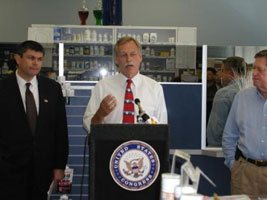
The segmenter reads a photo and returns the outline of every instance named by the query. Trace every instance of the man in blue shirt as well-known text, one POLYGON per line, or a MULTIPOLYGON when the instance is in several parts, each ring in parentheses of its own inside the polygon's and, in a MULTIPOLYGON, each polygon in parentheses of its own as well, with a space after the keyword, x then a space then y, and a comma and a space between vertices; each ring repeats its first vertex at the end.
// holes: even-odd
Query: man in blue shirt
POLYGON ((212 108, 209 119, 207 128, 207 132, 208 146, 216 146, 214 147, 222 146, 222 137, 225 124, 234 98, 237 92, 241 89, 242 85, 241 78, 246 76, 246 64, 243 58, 235 56, 233 57, 229 57, 223 61, 223 65, 221 71, 217 73, 221 80, 221 84, 224 88, 219 89, 214 96, 212 108))
POLYGON ((256 54, 255 57, 253 72, 253 81, 254 87, 242 90, 236 94, 225 126, 222 143, 225 160, 225 164, 231 169, 231 186, 232 194, 246 194, 250 196, 250 198, 255 199, 260 196, 267 194, 267 134, 267 50, 263 50, 256 54))

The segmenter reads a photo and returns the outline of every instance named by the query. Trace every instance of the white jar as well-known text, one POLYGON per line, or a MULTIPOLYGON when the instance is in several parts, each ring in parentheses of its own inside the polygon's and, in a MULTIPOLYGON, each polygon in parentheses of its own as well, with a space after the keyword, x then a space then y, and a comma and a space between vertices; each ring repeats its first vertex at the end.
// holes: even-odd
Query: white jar
POLYGON ((105 47, 104 46, 100 46, 99 56, 100 54, 100 56, 104 56, 105 54, 105 47))
POLYGON ((173 173, 163 173, 161 177, 161 191, 160 200, 174 200, 174 191, 176 186, 179 185, 180 185, 180 175, 173 173))
POLYGON ((143 36, 143 42, 145 43, 149 43, 149 33, 144 33, 143 36))
POLYGON ((99 48, 100 47, 96 46, 94 48, 94 54, 95 56, 99 56, 99 48))
POLYGON ((108 42, 108 34, 106 33, 104 33, 103 38, 103 42, 108 42))
POLYGON ((156 43, 157 41, 157 33, 150 33, 150 40, 149 38, 150 43, 156 43))
POLYGON ((103 40, 102 34, 100 34, 102 33, 98 34, 98 42, 102 42, 103 40))
POLYGON ((96 30, 93 30, 91 36, 92 34, 91 39, 94 43, 95 42, 97 41, 97 34, 96 30))
POLYGON ((88 29, 87 28, 84 32, 84 41, 86 42, 90 42, 91 36, 91 31, 88 29))

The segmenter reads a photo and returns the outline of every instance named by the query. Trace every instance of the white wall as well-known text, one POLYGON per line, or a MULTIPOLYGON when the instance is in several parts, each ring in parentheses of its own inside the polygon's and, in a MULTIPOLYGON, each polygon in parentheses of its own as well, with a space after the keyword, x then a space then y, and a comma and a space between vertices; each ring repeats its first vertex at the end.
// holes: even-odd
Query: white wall
MULTIPOLYGON (((198 44, 219 45, 267 45, 267 0, 123 0, 123 25, 158 26, 190 26, 198 28, 198 44)), ((0 42, 18 42, 27 39, 27 27, 34 23, 43 24, 79 24, 77 11, 81 5, 81 0, 0 0, 0 42)), ((92 11, 96 4, 96 0, 92 1, 87 0, 87 7, 92 11)), ((87 23, 93 25, 95 22, 91 11, 87 23)))

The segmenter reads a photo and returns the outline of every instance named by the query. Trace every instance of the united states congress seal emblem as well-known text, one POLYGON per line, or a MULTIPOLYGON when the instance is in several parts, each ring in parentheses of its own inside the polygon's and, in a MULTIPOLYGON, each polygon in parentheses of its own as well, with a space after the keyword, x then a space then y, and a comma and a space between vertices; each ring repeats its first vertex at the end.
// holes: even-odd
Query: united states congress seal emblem
POLYGON ((134 191, 138 191, 143 190, 151 185, 155 181, 158 176, 160 168, 160 164, 158 156, 155 150, 148 144, 144 142, 136 140, 132 140, 122 144, 116 148, 112 155, 110 159, 110 172, 113 179, 119 186, 127 190, 134 191))

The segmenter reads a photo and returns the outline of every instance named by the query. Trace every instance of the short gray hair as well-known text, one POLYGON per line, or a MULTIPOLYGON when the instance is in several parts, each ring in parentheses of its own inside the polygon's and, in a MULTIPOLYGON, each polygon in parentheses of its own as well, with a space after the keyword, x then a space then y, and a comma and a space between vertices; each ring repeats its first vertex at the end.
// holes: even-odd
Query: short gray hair
POLYGON ((127 36, 120 38, 117 42, 114 48, 114 52, 116 56, 117 54, 118 46, 120 46, 129 42, 133 41, 136 45, 142 55, 142 49, 141 45, 135 38, 127 36))

